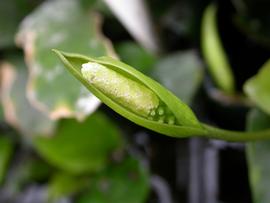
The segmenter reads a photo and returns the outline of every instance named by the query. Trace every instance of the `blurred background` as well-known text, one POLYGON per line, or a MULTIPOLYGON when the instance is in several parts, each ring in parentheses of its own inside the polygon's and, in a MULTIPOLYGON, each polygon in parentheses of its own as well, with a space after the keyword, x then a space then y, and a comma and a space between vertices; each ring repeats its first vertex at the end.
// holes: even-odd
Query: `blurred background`
POLYGON ((269 91, 270 63, 266 63, 270 56, 270 2, 266 0, 125 0, 0 0, 0 203, 179 203, 270 203, 269 188, 270 184, 268 151, 270 153, 270 145, 269 141, 249 143, 231 143, 223 141, 198 138, 180 139, 167 137, 142 128, 123 118, 104 105, 74 78, 51 51, 52 48, 92 56, 102 56, 107 55, 121 60, 158 81, 170 90, 193 109, 200 120, 224 128, 234 130, 252 130, 270 127, 269 91), (261 68, 265 70, 264 74, 257 73, 261 68))

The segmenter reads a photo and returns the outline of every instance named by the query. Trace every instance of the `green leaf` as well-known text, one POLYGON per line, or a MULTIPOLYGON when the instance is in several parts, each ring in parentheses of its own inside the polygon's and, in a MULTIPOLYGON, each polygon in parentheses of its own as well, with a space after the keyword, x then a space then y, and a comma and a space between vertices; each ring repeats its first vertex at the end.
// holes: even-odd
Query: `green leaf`
POLYGON ((175 53, 159 60, 156 64, 152 74, 153 78, 154 78, 163 85, 170 90, 184 102, 190 104, 198 88, 202 81, 203 75, 203 71, 202 64, 200 60, 195 51, 190 50, 190 51, 181 52, 175 53))
POLYGON ((35 157, 28 156, 27 158, 21 166, 21 174, 18 175, 19 179, 21 180, 21 184, 26 184, 32 182, 43 182, 48 180, 54 170, 54 168, 47 164, 45 161, 38 158, 34 156, 35 157))
POLYGON ((270 75, 270 60, 268 60, 262 67, 258 73, 258 74, 249 79, 244 85, 244 90, 248 97, 260 108, 265 112, 269 114, 270 114, 270 91, 269 93, 270 85, 270 79, 269 81, 270 75))
POLYGON ((34 141, 35 147, 39 154, 51 164, 65 171, 75 174, 87 173, 97 171, 105 167, 111 153, 119 147, 122 143, 118 128, 104 115, 99 112, 93 114, 83 122, 79 122, 74 119, 60 120, 57 132, 56 132, 54 137, 37 137, 34 141))
POLYGON ((17 161, 18 161, 16 165, 16 170, 11 170, 5 185, 6 189, 7 187, 12 195, 12 196, 16 196, 22 191, 30 184, 34 182, 34 183, 38 183, 42 182, 43 183, 48 180, 48 179, 51 175, 54 169, 54 168, 49 165, 43 160, 39 159, 36 155, 31 154, 28 152, 21 152, 20 156, 17 161))
POLYGON ((149 174, 145 169, 136 159, 128 158, 122 162, 111 166, 102 172, 98 175, 91 181, 90 190, 79 198, 75 203, 103 203, 114 202, 137 203, 141 203, 145 202, 148 195, 150 187, 149 182, 149 174))
MULTIPOLYGON (((0 103, 0 122, 4 120, 4 116, 3 109, 2 105, 0 103)), ((1 97, 0 95, 0 99, 1 101, 1 97)))
MULTIPOLYGON (((144 75, 135 69, 117 60, 108 57, 92 58, 76 54, 66 53, 55 50, 55 52, 66 66, 69 71, 97 97, 116 112, 137 124, 163 134, 171 136, 180 137, 191 135, 197 135, 204 134, 205 131, 190 108, 182 102, 174 95, 158 83, 150 78, 144 75), (121 98, 117 99, 118 94, 122 94, 127 87, 129 87, 140 95, 147 92, 153 96, 153 101, 149 101, 149 103, 156 104, 156 99, 160 100, 158 105, 162 108, 153 109, 155 115, 151 114, 149 118, 147 118, 143 115, 139 113, 134 113, 135 109, 128 108, 128 103, 124 105, 125 95, 121 98), (90 62, 96 66, 105 68, 107 73, 106 78, 107 79, 104 84, 102 84, 102 77, 95 78, 100 81, 98 85, 111 85, 112 90, 109 94, 110 89, 102 91, 104 87, 98 88, 94 85, 86 78, 81 73, 82 64, 90 62), (118 87, 114 81, 121 81, 124 85, 118 87), (165 119, 173 119, 176 124, 170 123, 170 120, 165 119), (113 94, 114 90, 116 92, 116 96, 108 96, 113 94), (124 84, 125 79, 128 84, 124 84), (158 119, 163 119, 159 121, 155 121, 158 119), (110 76, 110 72, 114 72, 110 76), (117 78, 109 78, 114 76, 117 78), (143 88, 144 90, 140 92, 143 88)), ((130 96, 136 98, 135 94, 130 96)), ((130 97, 125 98, 129 101, 130 97)))
POLYGON ((28 92, 31 102, 44 112, 50 115, 51 118, 57 119, 63 117, 71 117, 75 116, 80 119, 84 118, 95 110, 100 102, 79 83, 72 78, 65 70, 63 65, 48 51, 55 47, 65 50, 74 50, 77 52, 96 56, 109 54, 108 42, 100 36, 99 31, 100 20, 98 16, 83 9, 78 0, 56 0, 54 1, 46 1, 25 19, 21 25, 17 37, 17 42, 24 48, 27 64, 30 69, 30 75, 28 92))
POLYGON ((11 55, 8 61, 2 63, 1 68, 1 73, 3 76, 2 85, 3 83, 3 90, 2 101, 4 108, 5 113, 5 117, 8 123, 19 131, 24 135, 30 136, 34 136, 38 134, 48 135, 52 134, 55 127, 55 121, 51 120, 45 115, 36 109, 30 104, 26 94, 27 85, 28 77, 28 71, 26 67, 24 62, 23 55, 11 55))
POLYGON ((154 56, 146 51, 145 49, 141 47, 137 44, 134 42, 128 41, 116 45, 115 48, 117 53, 120 57, 122 61, 128 64, 133 67, 134 67, 141 72, 145 73, 145 74, 149 73, 153 66, 156 60, 154 56))
POLYGON ((214 81, 219 88, 227 93, 233 93, 235 89, 235 83, 233 74, 227 57, 218 33, 217 22, 217 8, 215 4, 210 4, 206 9, 203 16, 202 23, 201 37, 202 49, 203 54, 209 69, 210 73, 214 80, 214 81))
MULTIPOLYGON (((269 157, 270 149, 270 141, 256 141, 258 142, 247 143, 247 152, 249 171, 249 175, 254 201, 254 203, 266 203, 270 202, 270 195, 269 191, 270 181, 270 173, 269 175, 270 167, 269 157)), ((265 114, 259 110, 254 109, 249 113, 247 124, 247 130, 252 131, 262 130, 270 127, 270 116, 265 114)))
POLYGON ((31 1, 23 0, 17 1, 19 0, 13 0, 3 1, 4 0, 0 1, 0 49, 2 48, 6 48, 10 47, 15 46, 14 40, 15 34, 17 30, 19 24, 25 15, 32 10, 35 6, 41 2, 41 0, 31 1))
POLYGON ((3 82, 4 78, 1 67, 0 68, 0 121, 1 123, 4 119, 4 112, 3 108, 2 103, 3 90, 4 90, 3 86, 3 82))
MULTIPOLYGON (((0 102, 0 122, 4 121, 4 110, 3 109, 2 103, 0 102)), ((2 96, 1 96, 1 84, 0 84, 0 101, 2 100, 1 98, 2 96)), ((0 77, 2 77, 0 76, 0 77)), ((1 71, 0 71, 1 72, 1 71)), ((1 73, 0 74, 1 74, 1 73)), ((1 79, 1 78, 0 79, 1 79)))
POLYGON ((49 199, 53 200, 57 200, 63 197, 72 195, 79 192, 80 191, 88 185, 90 184, 90 178, 73 176, 67 173, 59 172, 52 177, 52 178, 49 183, 49 192, 48 190, 49 195, 49 199))
POLYGON ((14 145, 12 141, 8 138, 1 135, 3 134, 0 132, 0 185, 3 182, 5 177, 7 168, 11 157, 13 152, 14 145))

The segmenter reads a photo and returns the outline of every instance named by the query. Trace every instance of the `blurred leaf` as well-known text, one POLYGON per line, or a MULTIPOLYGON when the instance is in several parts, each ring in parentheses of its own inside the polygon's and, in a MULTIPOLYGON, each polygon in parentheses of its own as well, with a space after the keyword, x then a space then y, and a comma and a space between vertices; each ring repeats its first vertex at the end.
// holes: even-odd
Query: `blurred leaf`
POLYGON ((1 123, 4 119, 4 111, 2 103, 3 89, 3 83, 4 77, 3 72, 1 68, 1 63, 3 62, 0 62, 0 121, 1 123))
POLYGON ((4 1, 6 0, 1 0, 0 3, 0 49, 10 47, 15 45, 14 40, 14 36, 17 30, 18 25, 25 15, 29 12, 37 5, 42 1, 40 0, 32 1, 24 0, 20 0, 20 1, 16 0, 12 0, 4 1))
POLYGON ((14 145, 11 140, 6 137, 2 136, 2 134, 0 134, 0 184, 2 183, 5 177, 6 172, 8 165, 9 162, 13 152, 14 145))
MULTIPOLYGON (((56 0, 54 1, 47 1, 43 4, 24 20, 20 27, 17 37, 17 41, 24 49, 27 62, 30 69, 30 81, 28 94, 31 95, 30 99, 36 106, 49 114, 53 118, 57 119, 63 117, 71 117, 75 116, 81 119, 96 109, 100 102, 82 86, 79 82, 75 80, 67 73, 62 64, 50 51, 53 47, 65 50, 74 51, 88 55, 94 56, 107 55, 109 50, 107 41, 100 36, 99 31, 100 22, 97 15, 88 15, 87 12, 80 7, 79 1, 73 0, 56 0)), ((113 54, 111 49, 109 54, 113 54)))
POLYGON ((122 61, 134 67, 138 70, 144 73, 150 73, 148 72, 152 69, 155 62, 155 57, 137 44, 133 42, 130 41, 129 43, 128 41, 119 44, 115 47, 116 51, 120 57, 122 61))
MULTIPOLYGON (((3 108, 0 102, 0 122, 5 119, 4 118, 3 108)), ((0 99, 1 101, 1 97, 0 99)))
POLYGON ((203 71, 202 64, 200 60, 195 51, 187 51, 183 52, 179 52, 161 59, 157 63, 153 71, 152 76, 158 81, 170 90, 175 94, 183 101, 190 104, 198 88, 202 81, 203 75, 203 71))
POLYGON ((86 9, 91 8, 94 6, 99 2, 101 1, 97 0, 79 0, 83 8, 88 8, 86 9))
POLYGON ((42 160, 34 158, 30 158, 24 163, 25 173, 24 181, 26 182, 29 181, 36 181, 34 182, 44 181, 48 179, 51 174, 53 170, 54 169, 42 160))
POLYGON ((29 102, 26 95, 26 89, 28 77, 28 72, 24 62, 23 55, 14 56, 10 57, 10 62, 6 62, 2 63, 1 68, 1 74, 3 74, 3 78, 2 82, 3 88, 2 102, 4 107, 5 117, 8 123, 25 135, 34 136, 38 134, 49 135, 53 132, 55 125, 55 121, 50 120, 48 117, 33 107, 29 102))
POLYGON ((77 203, 106 203, 110 202, 137 203, 141 203, 145 202, 147 197, 149 193, 149 175, 145 168, 136 160, 131 158, 127 158, 124 162, 113 165, 108 168, 94 178, 91 185, 89 192, 84 194, 78 199, 77 203))
POLYGON ((108 7, 107 6, 104 1, 98 0, 79 0, 82 8, 85 10, 89 11, 90 10, 94 10, 102 14, 102 16, 112 16, 112 14, 108 7))
POLYGON ((217 8, 215 4, 213 4, 208 6, 204 12, 202 23, 201 38, 202 50, 203 54, 208 66, 210 73, 214 80, 217 86, 222 90, 228 93, 233 93, 235 88, 235 83, 233 74, 227 57, 220 38, 219 36, 217 24, 217 8))
POLYGON ((119 131, 113 123, 104 115, 99 112, 93 114, 83 122, 79 122, 73 119, 62 120, 59 123, 58 129, 54 137, 49 138, 41 137, 36 138, 34 142, 36 150, 40 153, 40 155, 53 165, 65 171, 76 174, 96 171, 101 169, 105 166, 110 154, 114 150, 121 145, 121 139, 119 131))
POLYGON ((150 14, 147 5, 146 1, 136 0, 129 1, 123 0, 103 0, 110 9, 115 16, 117 18, 130 34, 133 37, 144 47, 148 50, 153 53, 157 53, 161 52, 161 49, 159 39, 157 33, 154 29, 153 22, 151 18, 150 19, 150 14))
MULTIPOLYGON (((2 122, 4 119, 4 112, 3 107, 1 101, 2 100, 1 97, 1 87, 0 85, 0 122, 2 122)), ((0 83, 0 84, 1 85, 1 81, 0 83)), ((0 71, 1 73, 1 69, 0 71)), ((1 80, 1 77, 0 79, 1 80)))
MULTIPOLYGON (((249 170, 249 176, 251 184, 251 187, 253 195, 254 203, 270 203, 270 195, 269 191, 270 183, 270 172, 269 174, 270 168, 269 156, 270 150, 270 141, 258 141, 256 142, 252 142, 247 144, 247 151, 249 170)), ((256 131, 265 129, 270 127, 270 116, 269 116, 258 110, 254 109, 250 113, 248 117, 247 126, 248 131, 256 131)))
MULTIPOLYGON (((159 21, 155 16, 155 22, 159 22, 158 26, 160 31, 160 28, 166 32, 162 35, 165 43, 162 44, 171 50, 176 50, 183 49, 183 47, 190 47, 190 45, 199 40, 200 32, 200 28, 202 8, 205 3, 206 2, 194 0, 189 0, 175 1, 175 0, 168 4, 166 1, 167 6, 170 6, 167 10, 164 4, 161 8, 163 12, 166 11, 163 15, 159 21)), ((155 8, 157 4, 157 0, 152 0, 155 8)), ((151 7, 151 14, 153 10, 151 7)))
POLYGON ((73 194, 78 192, 88 185, 90 184, 89 178, 72 176, 72 175, 66 173, 60 172, 59 172, 54 175, 49 184, 49 198, 53 200, 56 200, 61 198, 62 197, 73 195, 73 194))
POLYGON ((269 48, 270 42, 270 37, 269 39, 270 31, 270 16, 269 12, 270 2, 266 0, 255 0, 257 1, 249 0, 235 0, 231 2, 233 2, 237 10, 237 15, 235 15, 235 21, 239 28, 247 34, 249 38, 253 38, 254 39, 262 45, 264 46, 268 46, 269 48))
POLYGON ((3 84, 3 79, 4 81, 3 76, 4 78, 1 67, 1 61, 0 63, 0 123, 3 119, 4 121, 4 114, 3 107, 1 101, 2 101, 3 87, 2 88, 3 84))
POLYGON ((29 185, 31 183, 35 182, 35 183, 47 181, 53 171, 53 168, 42 160, 35 157, 31 154, 23 152, 20 153, 22 154, 16 154, 16 170, 11 170, 11 173, 9 177, 7 186, 14 194, 21 191, 25 189, 25 186, 29 185))
POLYGON ((268 60, 262 67, 258 73, 258 74, 254 76, 250 79, 244 84, 244 90, 248 97, 265 112, 269 114, 270 114, 270 65, 270 60, 268 60))

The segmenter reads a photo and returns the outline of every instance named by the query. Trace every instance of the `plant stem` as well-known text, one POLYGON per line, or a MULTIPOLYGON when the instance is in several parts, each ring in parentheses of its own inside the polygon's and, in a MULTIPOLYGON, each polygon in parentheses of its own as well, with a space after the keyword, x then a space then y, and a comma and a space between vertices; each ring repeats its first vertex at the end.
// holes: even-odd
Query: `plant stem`
POLYGON ((234 131, 222 129, 217 128, 206 124, 202 124, 204 127, 208 132, 207 134, 203 135, 204 136, 210 138, 223 140, 237 142, 245 142, 250 141, 265 140, 270 139, 270 129, 260 131, 252 132, 234 131))

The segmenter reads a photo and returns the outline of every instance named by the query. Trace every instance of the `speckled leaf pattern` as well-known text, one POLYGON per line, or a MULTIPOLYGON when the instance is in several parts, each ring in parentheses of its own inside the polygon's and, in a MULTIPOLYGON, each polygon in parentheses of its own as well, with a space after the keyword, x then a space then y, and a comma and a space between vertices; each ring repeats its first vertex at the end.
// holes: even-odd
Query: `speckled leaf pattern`
POLYGON ((89 192, 81 196, 76 203, 105 203, 112 202, 135 203, 145 203, 148 195, 150 187, 149 182, 149 175, 147 171, 143 165, 139 161, 132 158, 128 158, 119 164, 112 165, 102 172, 95 177, 91 182, 90 188, 89 192))
POLYGON ((59 125, 54 137, 48 138, 39 135, 34 141, 34 145, 39 154, 51 164, 63 170, 74 174, 78 174, 96 171, 104 168, 109 159, 109 157, 113 151, 119 149, 122 145, 122 140, 118 129, 105 115, 100 112, 96 112, 82 122, 79 122, 74 119, 66 119, 59 121, 59 125))
POLYGON ((270 65, 270 60, 268 60, 263 66, 258 73, 246 82, 244 86, 244 90, 248 97, 259 107, 266 113, 270 114, 270 65))
POLYGON ((43 111, 48 113, 51 118, 71 117, 75 116, 81 120, 87 115, 94 111, 100 102, 79 83, 71 77, 62 64, 51 52, 51 48, 60 48, 64 50, 74 51, 88 55, 95 56, 106 55, 112 52, 107 41, 98 34, 99 18, 93 13, 87 12, 80 7, 80 1, 72 0, 58 0, 54 1, 48 1, 43 4, 27 17, 21 24, 17 37, 17 43, 24 48, 27 63, 30 69, 30 80, 28 86, 28 94, 29 98, 33 104, 43 111))
POLYGON ((34 136, 38 134, 47 135, 45 136, 51 135, 54 129, 55 125, 55 121, 48 118, 48 116, 41 112, 36 109, 31 105, 26 97, 26 85, 28 78, 28 72, 23 59, 23 56, 12 57, 11 62, 3 62, 1 66, 1 74, 3 74, 3 79, 2 81, 3 85, 2 98, 2 102, 4 109, 5 118, 8 123, 19 131, 24 135, 29 136, 34 136))
POLYGON ((203 75, 203 66, 196 52, 192 50, 187 51, 175 53, 166 57, 160 59, 156 64, 152 72, 152 76, 158 81, 180 98, 183 102, 190 104, 196 92, 202 81, 203 75))
MULTIPOLYGON (((270 183, 270 163, 269 159, 270 147, 270 141, 256 141, 258 142, 247 143, 247 152, 249 171, 249 177, 252 191, 253 195, 254 203, 270 203, 270 191, 269 187, 270 183)), ((250 113, 248 118, 247 127, 249 131, 253 131, 262 130, 270 127, 270 116, 266 114, 259 110, 254 109, 250 113)))

